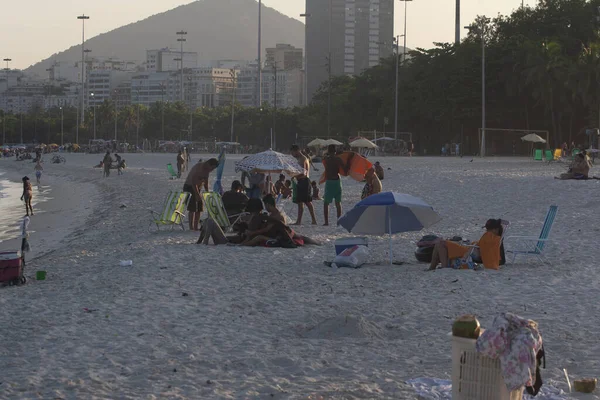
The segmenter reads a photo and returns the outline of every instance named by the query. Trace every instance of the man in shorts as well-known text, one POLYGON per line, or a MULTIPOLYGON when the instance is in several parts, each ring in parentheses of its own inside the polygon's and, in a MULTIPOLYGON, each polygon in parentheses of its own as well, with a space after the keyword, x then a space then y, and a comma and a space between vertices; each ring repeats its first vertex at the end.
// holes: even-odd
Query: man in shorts
POLYGON ((340 169, 345 170, 346 169, 342 159, 336 155, 336 150, 335 145, 328 145, 328 152, 324 160, 326 181, 324 197, 324 226, 329 226, 329 205, 333 202, 335 202, 338 220, 341 217, 342 209, 341 203, 342 199, 342 185, 339 173, 340 169))
POLYGON ((211 172, 217 168, 218 164, 218 159, 212 158, 205 162, 196 164, 189 172, 183 187, 183 191, 191 194, 192 198, 188 204, 189 220, 189 224, 190 230, 197 231, 199 230, 199 222, 203 207, 202 198, 199 187, 204 186, 205 191, 209 191, 208 186, 208 179, 211 172))
POLYGON ((291 155, 296 158, 300 166, 304 169, 305 173, 297 176, 296 202, 298 205, 298 215, 296 223, 293 225, 301 225, 304 209, 304 205, 306 205, 311 215, 313 225, 316 225, 317 223, 312 202, 311 185, 309 174, 310 162, 306 156, 302 153, 297 145, 293 145, 291 148, 291 155))

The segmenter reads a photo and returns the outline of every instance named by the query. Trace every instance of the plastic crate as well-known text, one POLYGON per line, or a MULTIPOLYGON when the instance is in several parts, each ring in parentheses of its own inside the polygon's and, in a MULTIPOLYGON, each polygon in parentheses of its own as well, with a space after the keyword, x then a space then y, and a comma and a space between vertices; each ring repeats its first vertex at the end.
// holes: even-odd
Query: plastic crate
POLYGON ((0 252, 0 282, 8 282, 18 280, 22 275, 22 262, 21 253, 17 251, 8 251, 6 252, 0 252))
POLYGON ((346 249, 359 245, 368 247, 368 238, 364 237, 352 237, 348 238, 342 238, 335 240, 335 243, 334 243, 336 255, 338 255, 346 249))
POLYGON ((479 355, 475 349, 476 340, 458 337, 452 336, 452 400, 521 400, 525 389, 523 388, 509 392, 503 379, 499 360, 479 355))

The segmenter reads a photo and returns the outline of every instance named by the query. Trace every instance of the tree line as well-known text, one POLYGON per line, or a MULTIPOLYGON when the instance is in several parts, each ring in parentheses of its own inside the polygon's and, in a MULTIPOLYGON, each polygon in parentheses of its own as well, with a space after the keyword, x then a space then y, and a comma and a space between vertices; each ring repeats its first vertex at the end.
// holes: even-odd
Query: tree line
MULTIPOLYGON (((600 0, 540 0, 537 6, 517 9, 510 16, 478 17, 468 35, 460 44, 436 43, 433 48, 411 50, 399 68, 399 131, 413 133, 417 150, 431 153, 447 142, 464 143, 467 151, 476 152, 481 118, 481 91, 482 31, 486 52, 486 126, 490 128, 548 130, 553 147, 565 141, 584 144, 586 129, 599 127, 600 118, 600 0)), ((396 56, 392 56, 357 76, 336 76, 330 84, 324 83, 308 106, 275 110, 267 105, 260 108, 235 107, 234 141, 268 148, 271 129, 274 123, 278 147, 285 148, 295 142, 299 136, 327 137, 329 87, 331 87, 331 134, 339 140, 355 136, 359 131, 393 130, 396 56)), ((191 139, 213 138, 230 141, 231 123, 231 107, 201 108, 191 111, 184 103, 157 103, 148 107, 132 105, 117 110, 117 135, 120 140, 135 144, 137 137, 153 140, 185 140, 189 138, 190 114, 192 122, 191 139)), ((60 143, 60 109, 23 114, 24 141, 52 142, 60 143)), ((96 134, 98 138, 114 139, 115 106, 108 101, 96 108, 96 134)), ((8 114, 6 118, 7 142, 17 142, 20 136, 21 116, 8 114)), ((75 141, 76 109, 64 110, 65 143, 75 141)), ((93 136, 93 109, 88 108, 84 126, 79 129, 80 142, 84 143, 93 136)), ((496 136, 497 146, 509 147, 514 138, 496 136)))

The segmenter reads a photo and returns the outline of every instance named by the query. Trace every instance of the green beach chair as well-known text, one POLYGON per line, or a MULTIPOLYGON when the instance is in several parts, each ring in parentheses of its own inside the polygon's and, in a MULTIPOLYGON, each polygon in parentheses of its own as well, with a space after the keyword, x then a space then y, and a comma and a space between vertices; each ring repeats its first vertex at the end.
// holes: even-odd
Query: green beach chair
POLYGON ((179 178, 178 174, 175 172, 171 163, 168 163, 167 165, 167 169, 170 175, 170 179, 175 179, 179 178))
POLYGON ((554 155, 552 151, 553 150, 545 150, 545 158, 547 162, 554 162, 555 160, 554 155))
POLYGON ((540 149, 535 149, 534 156, 534 160, 538 161, 542 161, 543 155, 543 151, 540 149))
POLYGON ((247 213, 243 213, 232 215, 228 215, 225 208, 220 194, 216 192, 206 192, 202 195, 206 211, 211 218, 222 228, 225 233, 231 232, 234 225, 247 213))
POLYGON ((518 255, 522 255, 535 256, 544 263, 546 263, 543 252, 546 247, 546 243, 550 241, 549 236, 558 211, 558 206, 554 205, 550 206, 539 237, 533 236, 508 236, 505 241, 510 241, 511 239, 515 239, 514 243, 523 246, 519 249, 506 251, 508 252, 513 254, 512 264, 518 255))
POLYGON ((180 226, 184 231, 185 229, 184 225, 185 213, 191 197, 190 193, 184 192, 174 192, 172 191, 167 194, 161 214, 149 209, 153 217, 148 230, 152 231, 155 225, 158 232, 161 226, 170 226, 171 230, 176 226, 180 226))

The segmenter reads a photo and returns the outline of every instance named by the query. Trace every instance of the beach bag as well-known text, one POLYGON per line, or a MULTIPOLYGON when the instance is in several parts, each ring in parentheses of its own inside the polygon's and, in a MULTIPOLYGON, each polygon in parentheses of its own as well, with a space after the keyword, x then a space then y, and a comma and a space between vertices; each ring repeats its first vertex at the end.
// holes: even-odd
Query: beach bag
POLYGON ((346 249, 334 258, 333 263, 339 268, 343 267, 352 268, 359 268, 367 262, 370 255, 367 246, 358 245, 346 249))
POLYGON ((532 396, 536 396, 539 392, 543 384, 540 368, 543 366, 544 370, 546 368, 546 364, 545 351, 543 344, 542 347, 537 353, 536 358, 537 363, 536 370, 536 376, 534 385, 532 387, 526 386, 526 392, 532 396))

